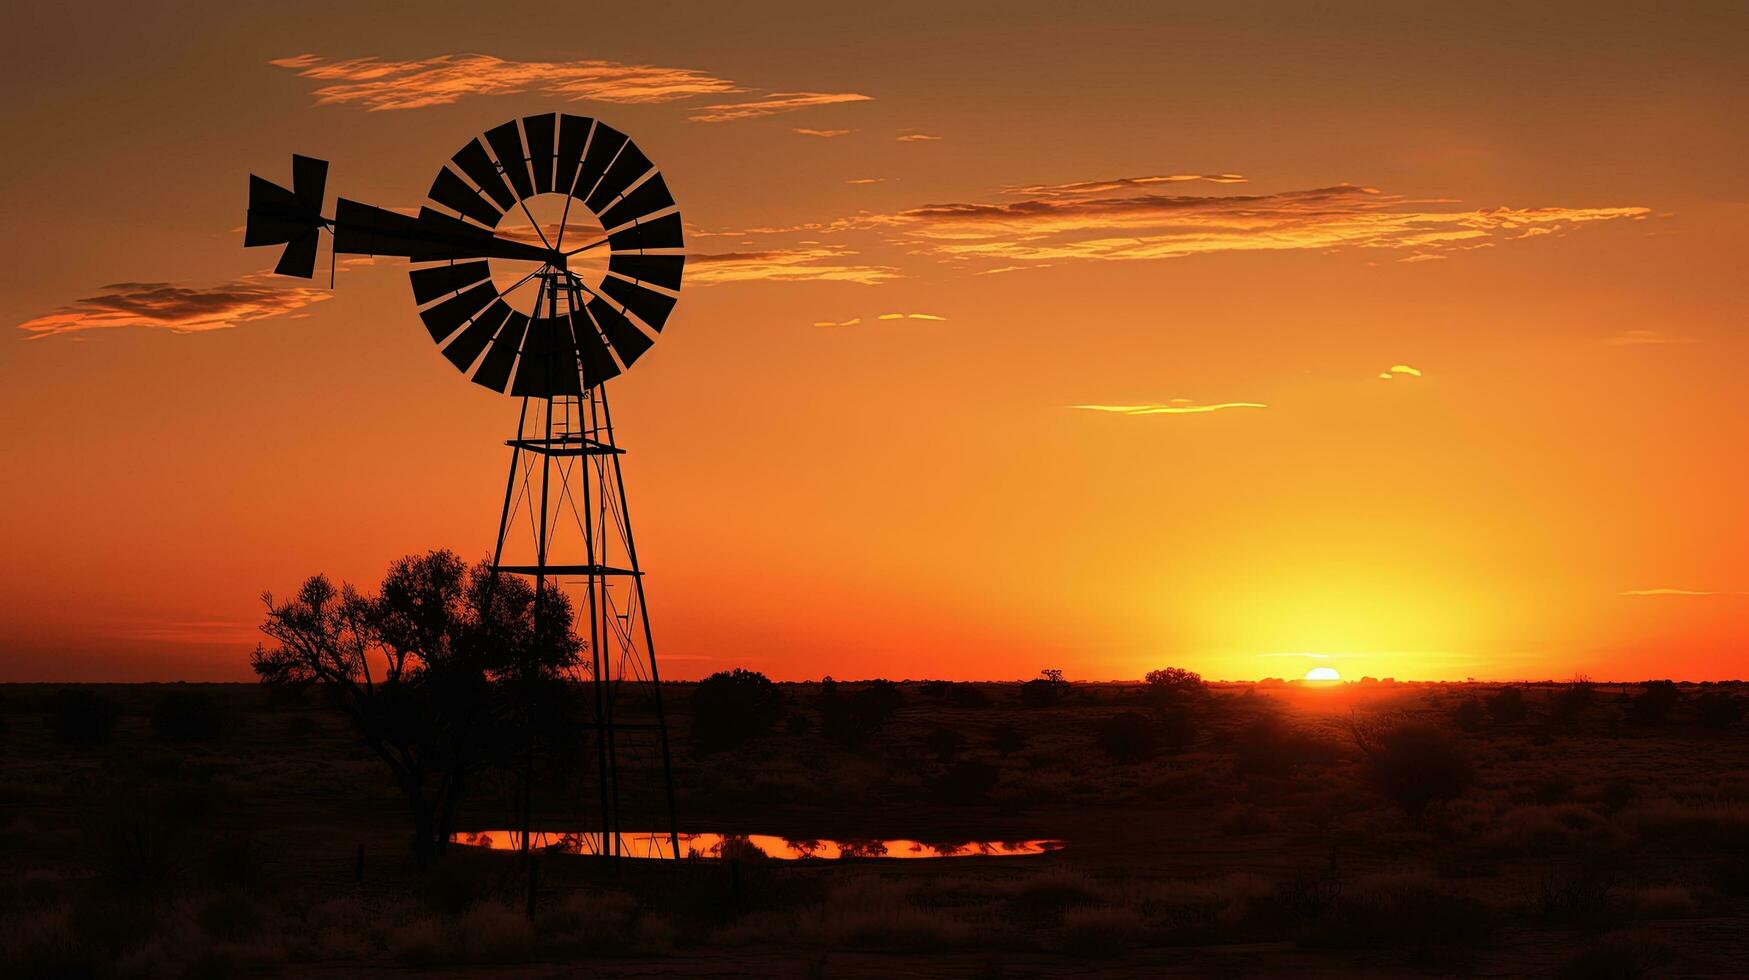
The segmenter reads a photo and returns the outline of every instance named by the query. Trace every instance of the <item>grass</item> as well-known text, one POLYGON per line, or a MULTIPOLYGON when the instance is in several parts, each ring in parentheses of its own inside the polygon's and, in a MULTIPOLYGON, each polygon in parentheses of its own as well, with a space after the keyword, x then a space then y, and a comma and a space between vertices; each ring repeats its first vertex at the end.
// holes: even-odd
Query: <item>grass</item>
MULTIPOLYGON (((605 867, 582 859, 544 858, 536 917, 523 915, 525 872, 516 854, 457 852, 420 877, 405 854, 406 820, 377 766, 316 701, 267 701, 252 687, 208 685, 170 703, 196 720, 170 724, 169 686, 103 687, 70 702, 52 688, 10 687, 0 703, 0 976, 394 975, 446 969, 495 978, 564 970, 555 964, 660 961, 635 971, 889 977, 927 960, 948 976, 1064 974, 1088 963, 1112 972, 1250 975, 1408 975, 1429 971, 1582 976, 1710 975, 1749 956, 1749 725, 1702 720, 1700 693, 1683 690, 1656 725, 1633 716, 1636 691, 1602 684, 1569 701, 1562 686, 1521 685, 1516 706, 1461 731, 1451 717, 1467 699, 1490 704, 1487 686, 1395 685, 1314 690, 1215 685, 1197 703, 1194 739, 1114 743, 1102 719, 1125 717, 1124 740, 1159 718, 1139 685, 1074 685, 1062 699, 1028 706, 1016 685, 900 685, 901 706, 887 724, 853 750, 811 725, 784 725, 707 759, 677 739, 676 778, 685 829, 814 837, 1064 838, 1067 851, 1040 858, 605 867), (1430 727, 1474 769, 1455 795, 1433 794, 1417 815, 1395 802, 1348 735, 1350 721, 1430 727), (103 739, 66 739, 60 710, 91 711, 109 724, 103 739)), ((513 784, 483 779, 461 816, 469 827, 505 825, 513 784)), ((553 818, 587 812, 588 783, 554 772, 541 787, 553 818)), ((788 713, 812 719, 819 685, 777 685, 788 713)), ((680 731, 688 730, 688 685, 674 685, 670 705, 680 731)))

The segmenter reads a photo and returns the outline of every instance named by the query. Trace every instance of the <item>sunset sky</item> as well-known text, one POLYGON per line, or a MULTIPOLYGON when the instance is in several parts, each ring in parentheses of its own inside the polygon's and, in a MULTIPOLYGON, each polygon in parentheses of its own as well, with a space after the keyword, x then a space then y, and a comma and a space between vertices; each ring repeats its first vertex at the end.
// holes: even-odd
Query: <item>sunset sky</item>
POLYGON ((269 276, 275 255, 241 247, 248 173, 287 181, 293 151, 329 160, 328 195, 417 208, 438 167, 467 139, 512 117, 553 110, 593 116, 629 133, 664 172, 687 224, 688 281, 659 345, 611 389, 664 675, 685 678, 742 665, 776 676, 1012 678, 1059 666, 1075 678, 1132 678, 1170 663, 1218 678, 1299 677, 1312 667, 1400 678, 1742 677, 1749 646, 1745 407, 1749 8, 1739 4, 512 4, 119 5, 102 16, 56 5, 8 5, 0 18, 7 146, 1 343, 0 680, 246 679, 264 589, 285 594, 314 571, 369 587, 395 556, 441 546, 482 558, 493 542, 516 403, 459 378, 420 327, 401 260, 342 263, 330 291, 325 246, 315 282, 269 276))

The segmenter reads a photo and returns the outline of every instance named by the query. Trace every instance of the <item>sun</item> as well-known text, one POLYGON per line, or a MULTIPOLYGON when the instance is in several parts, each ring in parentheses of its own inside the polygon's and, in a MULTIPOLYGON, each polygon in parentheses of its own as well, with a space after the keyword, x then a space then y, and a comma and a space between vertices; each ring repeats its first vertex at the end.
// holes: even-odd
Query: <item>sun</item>
POLYGON ((1316 682, 1336 682, 1341 680, 1341 676, 1335 668, 1327 666, 1317 666, 1308 670, 1304 677, 1305 681, 1316 682))

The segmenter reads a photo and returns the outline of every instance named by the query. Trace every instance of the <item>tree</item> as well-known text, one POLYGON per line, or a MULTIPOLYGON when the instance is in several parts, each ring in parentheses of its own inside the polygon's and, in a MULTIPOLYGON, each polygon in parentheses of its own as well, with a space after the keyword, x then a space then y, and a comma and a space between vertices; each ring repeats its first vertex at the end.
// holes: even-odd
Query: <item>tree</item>
POLYGON ((1144 675, 1150 699, 1158 703, 1166 703, 1200 697, 1206 693, 1206 684, 1198 673, 1183 668, 1169 667, 1151 671, 1144 675))
POLYGON ((841 742, 848 748, 857 749, 882 729, 903 704, 903 696, 891 681, 880 679, 871 681, 848 695, 841 694, 835 681, 828 678, 822 680, 821 693, 817 702, 823 737, 841 742))
POLYGON ((1029 707, 1044 707, 1056 705, 1066 698, 1071 686, 1064 678, 1063 670, 1058 669, 1045 669, 1040 671, 1040 677, 1026 681, 1021 687, 1021 697, 1023 704, 1029 707))
POLYGON ((1631 700, 1629 716, 1632 721, 1644 724, 1662 724, 1681 701, 1681 695, 1675 683, 1669 680, 1652 680, 1644 683, 1641 693, 1631 700))
POLYGON ((328 702, 350 718, 361 741, 390 769, 414 823, 412 851, 421 870, 446 849, 456 808, 470 777, 490 767, 510 765, 544 737, 550 744, 565 727, 560 717, 570 700, 563 686, 563 671, 577 665, 581 642, 574 634, 569 600, 552 584, 539 594, 524 578, 494 574, 484 563, 471 569, 450 551, 401 558, 390 567, 376 596, 364 596, 347 584, 337 589, 321 574, 307 580, 292 599, 280 603, 264 593, 267 615, 261 628, 277 645, 256 647, 251 664, 265 686, 318 687, 328 702))
POLYGON ((737 668, 714 673, 699 683, 693 695, 694 738, 705 751, 716 751, 732 747, 770 732, 784 713, 782 693, 766 676, 759 672, 737 668))

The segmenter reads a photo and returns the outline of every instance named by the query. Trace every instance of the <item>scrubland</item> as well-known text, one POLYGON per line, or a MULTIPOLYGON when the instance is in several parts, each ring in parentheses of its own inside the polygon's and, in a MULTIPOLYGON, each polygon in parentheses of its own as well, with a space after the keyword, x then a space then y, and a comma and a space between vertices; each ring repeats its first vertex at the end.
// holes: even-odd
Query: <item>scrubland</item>
MULTIPOLYGON (((0 973, 9 977, 471 976, 1024 977, 1047 976, 1744 976, 1749 960, 1749 736, 1738 685, 1443 684, 1217 685, 1166 693, 1138 684, 903 683, 890 713, 850 734, 822 712, 819 684, 777 684, 781 705, 749 735, 695 734, 691 684, 668 684, 681 830, 810 838, 1060 839, 1063 850, 1031 857, 777 862, 740 847, 734 860, 657 863, 551 855, 540 860, 534 915, 525 914, 526 868, 516 854, 454 847, 423 875, 414 871, 402 803, 382 768, 320 699, 274 695, 250 685, 6 686, 0 692, 0 973)), ((512 785, 502 778, 477 785, 459 815, 468 828, 511 825, 512 785)), ((592 810, 558 773, 539 792, 542 826, 583 825, 592 810)))

